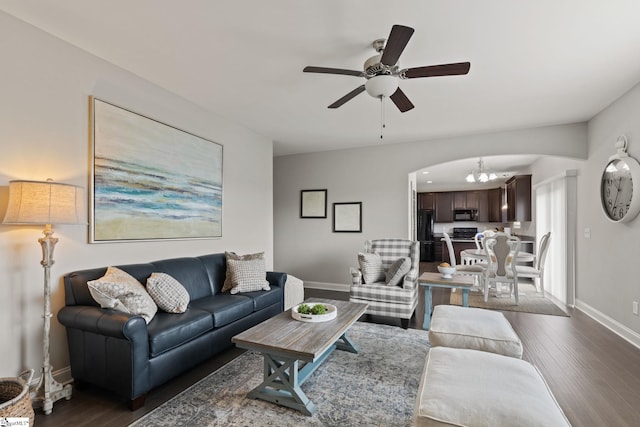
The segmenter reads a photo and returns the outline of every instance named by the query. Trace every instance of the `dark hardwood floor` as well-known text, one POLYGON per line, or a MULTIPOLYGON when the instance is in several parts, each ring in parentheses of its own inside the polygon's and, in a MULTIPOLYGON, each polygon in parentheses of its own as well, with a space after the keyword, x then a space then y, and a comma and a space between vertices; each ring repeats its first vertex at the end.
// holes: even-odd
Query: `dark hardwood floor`
MULTIPOLYGON (((571 317, 550 316, 526 313, 503 312, 523 341, 524 347, 524 358, 538 367, 573 426, 640 426, 640 350, 605 328, 583 313, 577 310, 569 310, 571 317)), ((72 400, 55 402, 52 415, 46 416, 37 410, 35 424, 40 427, 56 426, 124 426, 141 417, 242 353, 240 349, 231 349, 149 393, 144 407, 132 412, 127 409, 124 401, 108 393, 92 387, 80 390, 74 389, 72 400)), ((305 297, 324 297, 336 299, 348 299, 348 294, 343 292, 305 289, 305 297)), ((421 329, 424 312, 424 301, 421 288, 420 302, 414 316, 410 322, 409 328, 421 329)), ((434 304, 447 304, 449 300, 449 289, 434 289, 434 304)), ((361 320, 400 326, 400 320, 365 315, 361 320)), ((421 269, 431 270, 432 265, 422 265, 421 269)))

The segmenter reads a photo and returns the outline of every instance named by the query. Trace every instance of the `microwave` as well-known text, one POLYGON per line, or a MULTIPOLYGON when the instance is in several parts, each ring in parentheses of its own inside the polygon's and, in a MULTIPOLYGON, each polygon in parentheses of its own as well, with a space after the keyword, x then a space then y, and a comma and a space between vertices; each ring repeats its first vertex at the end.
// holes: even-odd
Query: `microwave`
POLYGON ((455 209, 454 212, 454 221, 477 221, 478 219, 478 210, 476 209, 455 209))

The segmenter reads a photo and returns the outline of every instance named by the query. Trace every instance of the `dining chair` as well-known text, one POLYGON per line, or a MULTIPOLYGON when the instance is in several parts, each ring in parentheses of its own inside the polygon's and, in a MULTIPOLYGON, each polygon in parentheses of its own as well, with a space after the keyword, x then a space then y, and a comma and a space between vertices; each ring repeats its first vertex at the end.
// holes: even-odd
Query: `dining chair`
POLYGON ((504 233, 496 233, 495 235, 484 239, 484 247, 486 254, 488 266, 484 271, 483 283, 484 289, 484 301, 488 302, 489 290, 491 284, 509 284, 510 290, 510 294, 514 294, 516 305, 519 304, 518 279, 518 273, 515 267, 516 263, 511 261, 517 258, 520 245, 520 239, 515 236, 510 236, 504 233))
POLYGON ((544 267, 549 245, 551 232, 548 232, 541 237, 538 251, 535 258, 534 266, 520 265, 516 266, 518 277, 521 277, 534 279, 534 283, 536 286, 536 291, 541 292, 543 296, 545 295, 544 284, 544 267))
POLYGON ((450 265, 455 268, 455 272, 459 274, 472 275, 476 276, 479 281, 484 273, 484 269, 481 265, 473 264, 467 265, 463 265, 457 264, 456 260, 455 253, 451 239, 447 232, 443 233, 448 250, 450 262, 450 265))

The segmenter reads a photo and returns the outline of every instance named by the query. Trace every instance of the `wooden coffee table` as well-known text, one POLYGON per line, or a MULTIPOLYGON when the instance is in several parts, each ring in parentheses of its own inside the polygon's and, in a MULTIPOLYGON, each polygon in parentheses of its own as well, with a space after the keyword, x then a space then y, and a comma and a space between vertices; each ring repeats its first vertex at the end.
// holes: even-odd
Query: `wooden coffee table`
POLYGON ((306 301, 332 304, 337 307, 337 317, 327 322, 315 323, 297 321, 291 317, 291 310, 285 311, 233 337, 232 340, 238 347, 259 352, 264 356, 264 380, 260 385, 247 394, 249 398, 260 399, 295 409, 307 415, 314 415, 316 408, 312 401, 305 395, 300 386, 336 348, 354 353, 358 352, 357 346, 349 340, 346 334, 348 329, 366 310, 367 304, 318 298, 313 298, 306 301))

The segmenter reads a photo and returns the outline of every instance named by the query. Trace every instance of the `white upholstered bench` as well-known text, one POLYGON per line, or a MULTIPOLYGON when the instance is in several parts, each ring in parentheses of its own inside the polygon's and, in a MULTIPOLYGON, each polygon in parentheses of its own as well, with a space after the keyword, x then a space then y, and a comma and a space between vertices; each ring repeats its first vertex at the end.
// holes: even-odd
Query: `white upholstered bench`
POLYGON ((485 351, 518 358, 522 357, 523 349, 521 341, 509 322, 501 312, 477 308, 468 308, 451 305, 439 305, 434 308, 429 331, 429 342, 432 347, 442 346, 446 347, 471 349, 485 351))
POLYGON ((524 360, 492 353, 475 350, 441 347, 431 348, 427 357, 417 396, 414 414, 414 425, 419 427, 428 426, 453 426, 485 427, 506 426, 533 427, 571 426, 539 371, 532 365, 524 360))

